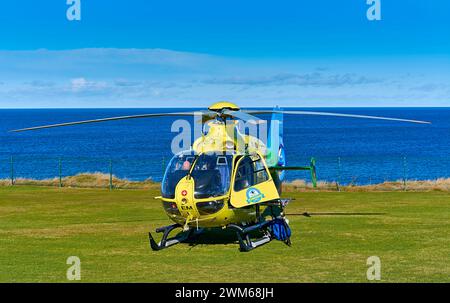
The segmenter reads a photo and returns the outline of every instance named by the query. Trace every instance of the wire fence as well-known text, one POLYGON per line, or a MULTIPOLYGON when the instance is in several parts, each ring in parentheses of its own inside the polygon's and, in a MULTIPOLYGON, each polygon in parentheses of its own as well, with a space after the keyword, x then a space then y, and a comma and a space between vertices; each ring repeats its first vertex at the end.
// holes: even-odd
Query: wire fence
MULTIPOLYGON (((63 187, 100 187, 111 188, 143 188, 157 185, 162 179, 167 161, 166 157, 147 159, 143 158, 137 159, 133 158, 121 159, 73 157, 23 156, 16 155, 7 157, 0 157, 0 185, 21 185, 25 184, 58 186, 63 187)), ((432 180, 450 178, 450 158, 413 157, 401 156, 393 157, 316 157, 317 181, 322 183, 335 184, 337 189, 341 186, 364 186, 390 182, 400 182, 406 187, 409 183, 419 180, 432 180)), ((311 183, 310 173, 303 171, 286 171, 287 181, 305 180, 305 184, 311 183)), ((309 164, 310 158, 304 157, 288 163, 289 166, 302 166, 309 164)))

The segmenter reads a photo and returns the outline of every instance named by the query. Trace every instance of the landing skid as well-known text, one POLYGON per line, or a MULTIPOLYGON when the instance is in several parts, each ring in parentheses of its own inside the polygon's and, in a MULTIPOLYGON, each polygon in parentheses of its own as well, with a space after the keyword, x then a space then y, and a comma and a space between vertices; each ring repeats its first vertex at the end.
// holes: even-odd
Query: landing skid
POLYGON ((168 239, 169 234, 176 228, 183 228, 183 226, 178 224, 174 224, 156 229, 156 233, 163 233, 163 235, 160 242, 158 243, 155 241, 151 233, 149 231, 149 239, 151 250, 158 251, 169 247, 185 241, 201 233, 202 229, 194 230, 196 229, 191 229, 176 236, 168 239))
MULTIPOLYGON (((289 246, 291 245, 290 236, 283 236, 284 239, 280 239, 280 236, 272 233, 272 229, 271 225, 276 223, 277 218, 282 218, 280 219, 285 220, 282 211, 289 201, 290 200, 279 200, 279 202, 267 204, 270 206, 278 206, 281 210, 281 215, 275 215, 272 210, 272 219, 267 221, 263 221, 260 212, 260 207, 258 203, 256 206, 256 214, 257 222, 249 226, 242 226, 234 224, 230 224, 226 227, 235 231, 239 242, 240 247, 240 251, 247 252, 252 250, 267 243, 268 243, 274 239, 282 240, 285 244, 289 246), (252 240, 250 236, 251 232, 258 231, 262 232, 263 236, 259 238, 252 240)), ((284 222, 287 227, 287 223, 284 220, 284 222)))
MULTIPOLYGON (((272 236, 270 224, 274 221, 274 219, 257 223, 247 226, 243 226, 232 224, 227 225, 227 229, 230 229, 236 232, 237 238, 239 242, 240 251, 247 252, 272 241, 275 238, 272 236), (250 235, 250 234, 256 231, 262 232, 262 236, 253 240, 250 235)), ((190 229, 174 237, 169 238, 169 234, 176 228, 183 228, 183 226, 178 224, 174 224, 156 229, 156 233, 163 233, 161 240, 158 244, 149 231, 149 238, 151 249, 155 251, 158 251, 191 239, 203 232, 203 229, 190 229)), ((289 237, 283 241, 290 246, 291 243, 289 237)))
POLYGON ((271 241, 272 237, 270 233, 267 229, 267 227, 272 221, 265 221, 260 223, 259 223, 246 227, 242 227, 234 224, 230 224, 226 227, 235 231, 239 242, 240 247, 240 251, 245 252, 250 251, 271 241), (262 237, 252 240, 250 236, 251 231, 252 232, 256 230, 261 230, 264 234, 262 237))

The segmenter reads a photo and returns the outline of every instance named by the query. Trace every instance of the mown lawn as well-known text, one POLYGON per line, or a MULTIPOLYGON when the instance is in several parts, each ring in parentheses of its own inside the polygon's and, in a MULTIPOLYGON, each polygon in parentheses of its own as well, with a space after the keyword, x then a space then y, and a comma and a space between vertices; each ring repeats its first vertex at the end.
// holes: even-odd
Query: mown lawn
POLYGON ((291 214, 314 213, 310 218, 296 214, 289 216, 293 233, 292 248, 275 241, 249 253, 240 253, 232 235, 220 237, 215 234, 203 234, 197 245, 183 244, 158 252, 149 250, 147 232, 169 223, 158 201, 153 199, 157 192, 141 190, 65 189, 39 187, 18 186, 14 187, 0 187, 0 282, 66 282, 66 258, 77 255, 81 260, 81 282, 366 282, 367 260, 368 256, 378 256, 381 260, 381 282, 417 282, 421 281, 450 282, 450 194, 441 192, 344 193, 330 192, 289 194, 297 199, 291 203, 286 211, 291 214))

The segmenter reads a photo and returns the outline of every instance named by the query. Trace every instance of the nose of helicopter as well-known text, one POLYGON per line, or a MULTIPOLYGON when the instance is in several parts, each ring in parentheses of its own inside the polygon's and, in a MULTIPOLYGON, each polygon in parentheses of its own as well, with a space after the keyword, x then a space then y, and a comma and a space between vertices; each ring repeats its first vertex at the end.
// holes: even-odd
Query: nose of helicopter
POLYGON ((194 198, 194 183, 192 178, 186 178, 181 179, 176 188, 175 198, 178 208, 180 212, 183 217, 193 219, 198 218, 199 215, 195 207, 194 198))

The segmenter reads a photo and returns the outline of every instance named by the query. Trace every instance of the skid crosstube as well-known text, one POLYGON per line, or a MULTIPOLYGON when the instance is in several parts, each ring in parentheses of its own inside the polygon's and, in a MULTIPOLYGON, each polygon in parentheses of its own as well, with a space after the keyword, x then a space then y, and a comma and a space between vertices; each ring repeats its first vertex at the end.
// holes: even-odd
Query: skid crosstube
POLYGON ((260 246, 270 242, 272 240, 272 236, 270 234, 266 229, 267 227, 272 221, 266 221, 254 224, 247 227, 243 227, 234 224, 230 224, 226 227, 235 231, 239 242, 241 252, 247 252, 252 250, 260 246), (252 240, 249 233, 256 230, 263 230, 265 235, 260 238, 252 240))
MULTIPOLYGON (((271 241, 272 239, 270 233, 265 230, 267 226, 272 221, 266 221, 245 227, 240 226, 233 224, 228 225, 227 227, 235 231, 239 242, 241 252, 247 252, 252 250, 258 247, 271 241), (256 230, 264 230, 265 234, 260 238, 251 240, 249 233, 256 230)), ((149 231, 149 238, 150 246, 152 250, 157 251, 164 249, 182 242, 187 240, 196 234, 198 234, 202 230, 197 231, 197 232, 193 229, 171 238, 168 238, 169 234, 176 228, 180 228, 184 227, 178 224, 174 224, 156 229, 156 233, 163 233, 160 243, 157 243, 149 231)))
POLYGON ((149 240, 152 250, 157 251, 161 250, 179 243, 185 241, 192 235, 193 231, 194 230, 190 230, 174 237, 170 238, 168 238, 170 232, 177 228, 181 228, 184 226, 177 224, 167 226, 156 229, 157 234, 158 233, 163 233, 163 235, 160 242, 158 243, 155 241, 150 231, 149 234, 149 240))

